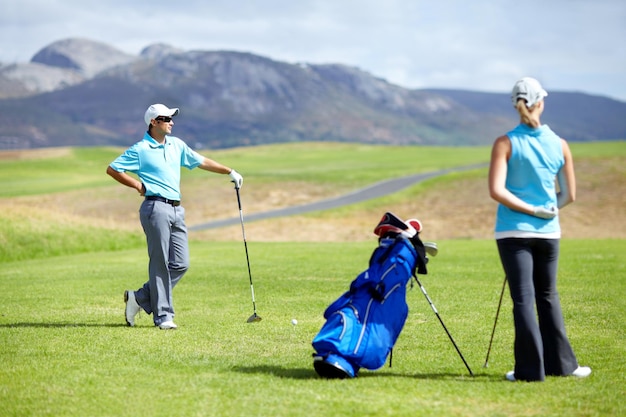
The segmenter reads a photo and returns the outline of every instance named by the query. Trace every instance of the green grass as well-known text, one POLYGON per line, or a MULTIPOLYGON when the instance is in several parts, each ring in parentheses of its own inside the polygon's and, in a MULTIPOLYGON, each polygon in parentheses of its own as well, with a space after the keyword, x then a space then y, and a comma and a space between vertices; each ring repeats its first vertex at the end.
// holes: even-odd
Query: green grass
MULTIPOLYGON (((394 351, 394 367, 364 372, 356 380, 328 381, 317 377, 313 369, 311 341, 323 323, 322 312, 366 265, 375 243, 248 243, 260 323, 244 323, 253 311, 242 241, 215 243, 196 241, 191 242, 192 268, 175 291, 178 330, 167 332, 153 328, 151 318, 142 313, 135 328, 124 326, 122 290, 137 288, 146 279, 147 257, 142 234, 87 226, 44 211, 0 212, 0 363, 0 416, 342 416, 346 415, 467 416, 604 416, 625 414, 626 334, 623 323, 626 316, 626 242, 622 240, 563 240, 559 284, 568 334, 581 364, 592 366, 594 372, 588 379, 550 378, 544 383, 507 383, 502 376, 513 367, 511 301, 505 297, 488 367, 483 366, 503 277, 493 240, 440 240, 440 254, 429 263, 430 273, 421 280, 476 376, 472 379, 418 288, 408 293, 410 316, 394 351)), ((386 178, 488 161, 489 148, 380 147, 345 144, 295 144, 208 152, 209 156, 236 167, 254 181, 279 184, 287 180, 298 180, 348 189, 386 178)), ((113 186, 103 169, 121 150, 93 148, 72 150, 67 156, 19 161, 0 159, 0 202, 27 196, 113 186)), ((574 158, 621 159, 626 153, 624 142, 572 144, 574 158)), ((386 197, 391 205, 454 180, 485 174, 471 170, 413 186, 409 194, 386 197)), ((313 215, 350 216, 350 210, 380 204, 376 201, 313 215)), ((196 170, 183 174, 184 183, 201 181, 204 176, 196 170)))
MULTIPOLYGON (((490 147, 379 146, 371 145, 324 143, 306 143, 271 145, 215 151, 201 151, 204 155, 235 167, 248 178, 258 182, 280 183, 286 181, 305 181, 323 184, 331 184, 343 187, 359 187, 385 179, 455 167, 489 163, 490 147)), ((68 155, 28 160, 13 160, 0 158, 0 198, 61 192, 71 190, 111 186, 111 179, 104 174, 106 167, 124 149, 96 148, 71 148, 68 155)), ((573 143, 571 147, 575 158, 600 158, 626 156, 625 141, 573 143)), ((183 170, 183 183, 206 178, 206 174, 198 170, 183 170)))
MULTIPOLYGON (((253 178, 255 182, 307 181, 322 184, 336 184, 342 186, 360 186, 385 179, 458 166, 487 162, 490 154, 485 147, 454 148, 405 146, 387 147, 368 145, 316 143, 297 143, 299 144, 273 145, 217 151, 202 151, 204 155, 236 168, 248 178, 253 178)), ((124 149, 100 148, 72 148, 68 155, 30 160, 12 160, 0 159, 0 182, 4 185, 0 190, 0 198, 58 192, 111 185, 111 180, 105 173, 106 168, 124 149)), ((206 179, 206 172, 182 169, 184 182, 196 178, 206 179)))
POLYGON ((387 146, 316 143, 298 143, 285 145, 271 145, 220 152, 216 157, 225 157, 235 166, 256 180, 272 181, 301 180, 325 183, 362 185, 379 181, 383 178, 399 177, 415 173, 431 171, 447 168, 488 162, 489 152, 485 147, 461 147, 457 148, 414 146, 387 146))
POLYGON ((45 217, 38 217, 30 216, 30 218, 14 217, 0 225, 0 263, 18 260, 28 260, 56 256, 89 252, 110 251, 139 247, 145 242, 145 238, 136 233, 112 230, 82 225, 72 225, 65 221, 56 223, 45 217), (73 227, 75 231, 69 231, 73 227))
POLYGON ((3 185, 0 189, 0 197, 9 197, 23 195, 34 195, 110 185, 110 179, 105 174, 106 166, 121 152, 108 148, 71 148, 69 155, 29 160, 16 160, 0 159, 0 181, 3 185))
POLYGON ((142 313, 135 328, 124 327, 122 291, 139 286, 145 275, 147 258, 143 249, 73 255, 4 264, 0 274, 0 290, 3 295, 0 320, 1 359, 0 376, 0 416, 168 416, 403 415, 420 416, 594 416, 623 415, 626 409, 623 403, 626 347, 624 326, 626 282, 624 241, 563 241, 560 290, 568 332, 580 362, 593 368, 594 372, 588 379, 550 378, 544 383, 508 383, 502 376, 513 367, 511 301, 505 297, 488 368, 483 365, 503 276, 492 241, 439 241, 441 253, 429 263, 430 273, 421 280, 476 376, 472 379, 418 288, 408 293, 410 316, 394 352, 394 367, 362 372, 359 379, 329 382, 316 376, 311 363, 311 341, 323 322, 323 310, 365 266, 374 244, 248 243, 261 323, 245 324, 252 308, 242 243, 192 243, 192 268, 175 292, 179 330, 166 332, 153 328, 150 317, 142 313), (290 325, 291 318, 298 318, 298 326, 290 325))

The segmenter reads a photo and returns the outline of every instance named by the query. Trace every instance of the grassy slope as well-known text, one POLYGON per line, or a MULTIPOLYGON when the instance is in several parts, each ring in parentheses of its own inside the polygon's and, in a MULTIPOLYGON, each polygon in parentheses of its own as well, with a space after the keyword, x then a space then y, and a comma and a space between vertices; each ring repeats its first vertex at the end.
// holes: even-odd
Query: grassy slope
MULTIPOLYGON (((137 227, 136 211, 138 198, 135 193, 116 184, 103 171, 120 150, 93 148, 79 148, 46 157, 37 157, 36 153, 32 159, 0 159, 0 180, 4 185, 0 190, 0 207, 5 206, 0 216, 4 220, 0 226, 0 261, 63 254, 78 251, 108 250, 135 247, 143 240, 137 227), (68 237, 62 232, 70 227, 75 233, 68 237), (114 239, 106 238, 111 234, 115 235, 114 239)), ((446 148, 386 147, 312 143, 239 149, 220 152, 210 156, 246 172, 246 192, 250 188, 254 194, 243 197, 262 200, 269 190, 281 189, 288 193, 311 186, 317 189, 320 196, 345 192, 384 178, 478 162, 484 160, 484 152, 469 148, 452 153, 446 148)), ((188 209, 192 219, 187 222, 193 225, 197 206, 214 207, 220 212, 235 214, 233 201, 228 199, 224 207, 215 204, 215 200, 224 201, 223 195, 232 191, 227 179, 198 170, 191 171, 183 170, 183 188, 190 197, 188 209), (215 189, 214 194, 207 193, 206 189, 215 189), (195 201, 194 197, 208 199, 195 201)), ((279 198, 281 204, 288 204, 288 198, 279 198)))
MULTIPOLYGON (((0 159, 0 219, 0 261, 30 256, 44 256, 90 250, 137 247, 143 240, 136 213, 140 198, 132 190, 121 187, 104 174, 105 167, 120 151, 113 149, 67 149, 63 153, 28 159, 0 159), (67 240, 61 233, 66 228, 74 228, 75 236, 67 240), (115 234, 116 238, 110 241, 100 239, 99 235, 115 234)), ((236 149, 207 154, 244 172, 246 178, 242 194, 244 213, 263 211, 341 194, 383 179, 451 167, 488 162, 489 148, 395 147, 368 146, 351 144, 302 143, 298 144, 236 149)), ((384 211, 391 210, 402 216, 419 217, 427 227, 427 239, 472 238, 490 238, 494 204, 486 193, 486 168, 469 172, 451 174, 412 187, 400 193, 345 208, 282 219, 275 219, 245 225, 253 240, 306 241, 351 240, 370 241, 372 225, 384 211)), ((578 167, 579 201, 568 209, 562 220, 566 237, 626 237, 624 212, 626 181, 625 163, 626 147, 624 141, 591 144, 572 144, 578 167)), ((231 184, 226 178, 199 170, 183 171, 183 194, 189 226, 212 219, 238 216, 231 184)), ((240 227, 235 226, 216 231, 192 233, 192 239, 213 240, 240 240, 240 227)))

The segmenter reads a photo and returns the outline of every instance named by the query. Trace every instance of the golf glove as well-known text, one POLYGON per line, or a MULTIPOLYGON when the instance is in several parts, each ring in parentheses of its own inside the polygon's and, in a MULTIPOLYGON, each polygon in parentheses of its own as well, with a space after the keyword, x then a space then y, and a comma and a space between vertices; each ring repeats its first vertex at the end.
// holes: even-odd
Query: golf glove
POLYGON ((558 208, 554 207, 554 206, 549 209, 543 208, 545 207, 536 206, 533 211, 533 215, 540 218, 545 219, 551 219, 557 216, 558 214, 558 208))
POLYGON ((229 174, 231 181, 235 184, 235 188, 240 189, 243 183, 243 177, 237 172, 236 172, 233 168, 229 174))

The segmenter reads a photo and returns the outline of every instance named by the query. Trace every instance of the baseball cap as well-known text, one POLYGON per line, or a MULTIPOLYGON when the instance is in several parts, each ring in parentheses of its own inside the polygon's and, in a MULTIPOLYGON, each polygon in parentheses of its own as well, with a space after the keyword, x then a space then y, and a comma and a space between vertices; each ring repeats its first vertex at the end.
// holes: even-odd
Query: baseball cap
POLYGON ((511 96, 514 108, 516 105, 519 98, 526 99, 528 109, 530 108, 547 96, 548 94, 536 79, 529 77, 524 77, 517 81, 514 85, 511 96))
POLYGON ((159 116, 166 116, 171 117, 175 116, 179 114, 179 108, 173 108, 171 109, 166 106, 162 104, 152 104, 146 111, 144 116, 144 120, 146 125, 150 125, 150 121, 155 118, 159 116))

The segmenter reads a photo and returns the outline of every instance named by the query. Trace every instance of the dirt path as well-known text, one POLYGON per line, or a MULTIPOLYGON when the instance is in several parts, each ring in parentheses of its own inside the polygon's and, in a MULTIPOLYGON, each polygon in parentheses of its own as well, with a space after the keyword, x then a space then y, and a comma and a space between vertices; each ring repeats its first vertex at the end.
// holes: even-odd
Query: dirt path
MULTIPOLYGON (((373 238, 372 230, 385 211, 391 211, 403 218, 417 217, 424 225, 423 238, 427 240, 458 239, 492 239, 497 204, 488 196, 486 169, 483 176, 458 179, 410 198, 391 196, 388 201, 382 199, 358 209, 347 208, 342 212, 318 212, 263 219, 253 221, 257 212, 262 211, 263 201, 257 201, 261 206, 251 205, 255 210, 249 215, 244 201, 245 228, 248 239, 252 241, 317 241, 322 242, 367 241, 373 238)), ((626 168, 623 159, 611 158, 600 161, 584 160, 577 164, 577 201, 561 211, 561 223, 564 238, 590 239, 626 239, 626 168)), ((230 240, 241 239, 241 230, 238 217, 233 217, 229 226, 212 229, 191 231, 192 237, 208 240, 230 240)))
MULTIPOLYGON (((422 181, 449 173, 479 168, 484 165, 473 165, 469 166, 424 173, 383 181, 374 184, 364 188, 339 196, 320 200, 300 205, 296 205, 278 209, 256 213, 246 216, 246 222, 296 215, 300 215, 311 212, 322 211, 358 203, 392 194, 400 191, 422 181)), ((191 226, 189 230, 198 231, 222 227, 240 223, 241 219, 238 217, 233 217, 225 219, 212 221, 191 226)))

